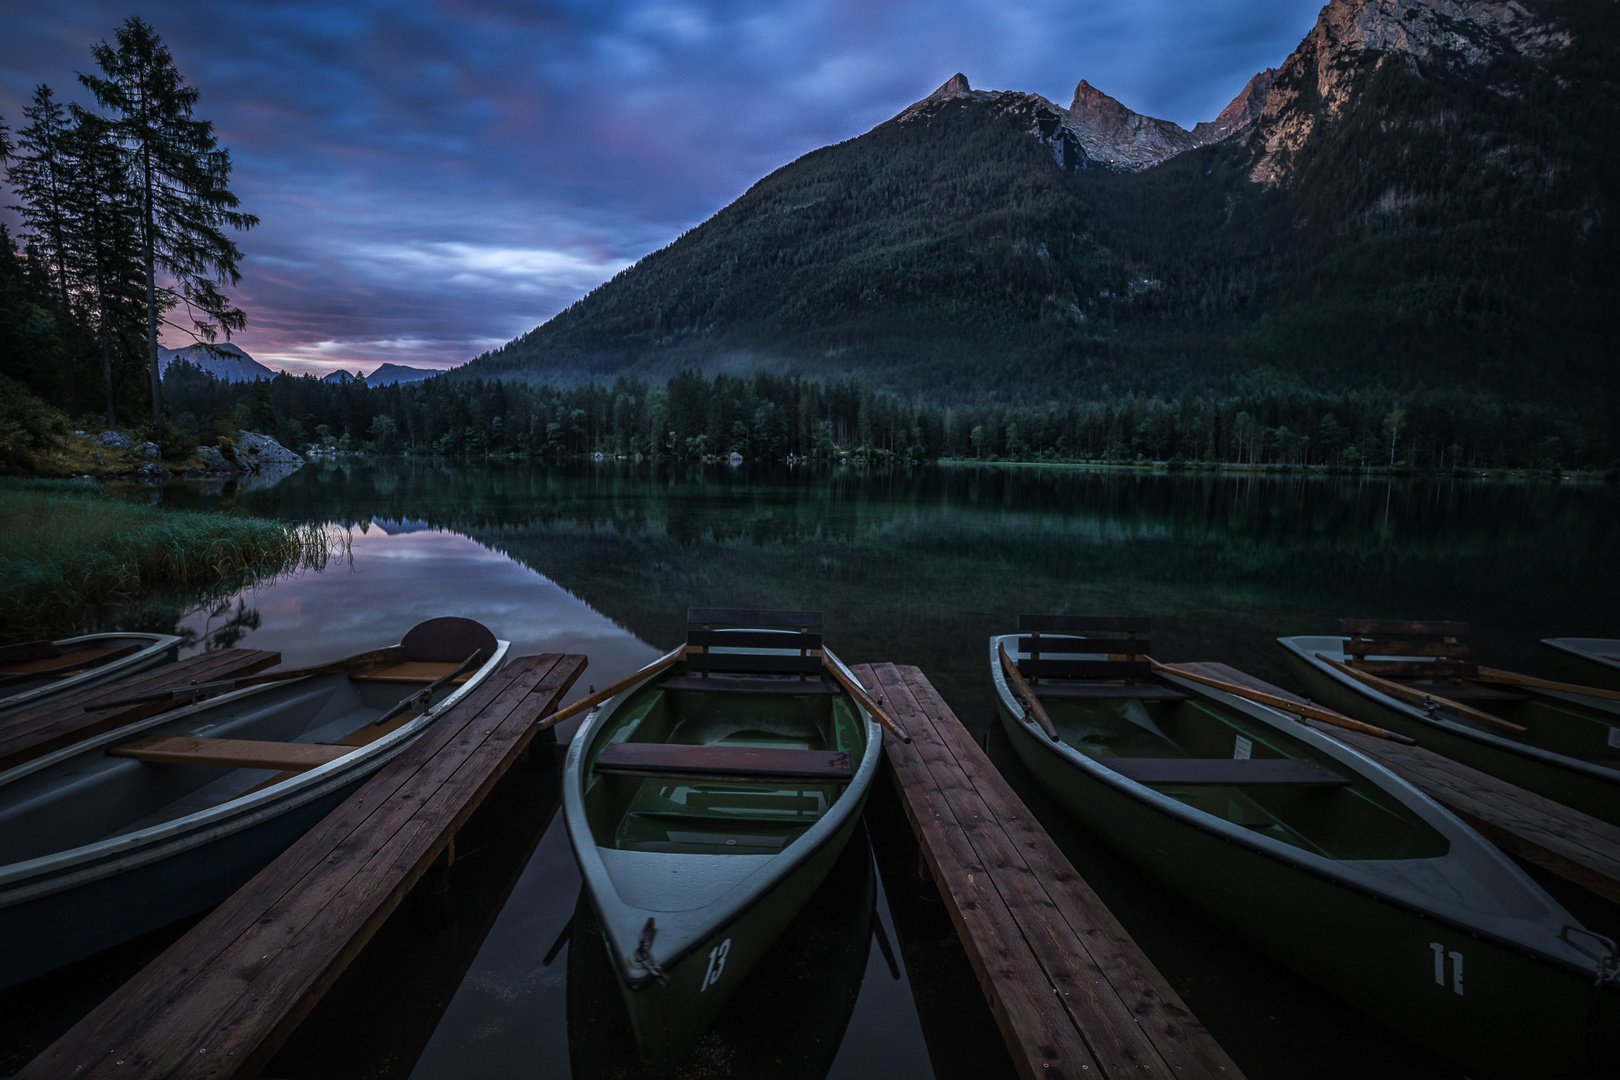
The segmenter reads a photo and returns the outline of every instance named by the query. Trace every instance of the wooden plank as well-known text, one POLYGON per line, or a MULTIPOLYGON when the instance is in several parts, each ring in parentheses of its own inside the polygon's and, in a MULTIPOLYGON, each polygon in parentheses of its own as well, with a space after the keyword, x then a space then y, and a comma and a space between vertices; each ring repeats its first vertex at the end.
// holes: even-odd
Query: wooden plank
POLYGON ((683 674, 666 678, 657 684, 662 689, 689 692, 806 695, 833 695, 843 692, 822 678, 785 678, 765 676, 699 675, 683 674))
POLYGON ((603 749, 592 766, 595 772, 616 774, 748 780, 759 779, 791 779, 822 783, 848 782, 854 773, 848 752, 788 748, 658 743, 617 742, 603 749))
POLYGON ((94 708, 97 702, 113 702, 132 696, 222 679, 245 677, 280 663, 279 652, 233 649, 200 654, 56 699, 0 718, 0 770, 8 769, 46 755, 71 744, 167 711, 184 703, 170 700, 94 708))
POLYGON ((823 636, 818 633, 790 633, 775 631, 720 630, 689 630, 687 636, 687 644, 706 647, 758 648, 779 649, 818 650, 823 647, 823 636))
POLYGON ((1464 642, 1397 640, 1387 640, 1353 637, 1345 640, 1345 652, 1356 657, 1372 656, 1393 657, 1433 657, 1462 659, 1472 657, 1471 646, 1464 642))
POLYGON ((1058 655, 1146 655, 1151 653, 1151 641, 1144 639, 1122 638, 1074 637, 1066 635, 1048 636, 1022 636, 1017 639, 1017 650, 1026 653, 1038 653, 1043 656, 1058 655))
MULTIPOLYGON (((1311 725, 1382 764, 1452 811, 1498 846, 1615 902, 1620 902, 1620 828, 1422 748, 1403 745, 1311 721, 1311 725)), ((1306 700, 1222 663, 1204 662, 1173 665, 1297 701, 1306 700)))
POLYGON ((21 1077, 92 1076, 187 1078, 250 1076, 260 1069, 431 864, 534 734, 536 718, 551 710, 584 668, 584 657, 551 655, 518 659, 474 691, 311 831, 23 1070, 21 1077))
POLYGON ((1312 760, 1281 757, 1240 759, 1218 758, 1137 758, 1103 757, 1097 762, 1134 781, 1145 785, 1206 786, 1280 785, 1310 787, 1343 787, 1352 783, 1349 779, 1312 760))
POLYGON ((306 771, 355 752, 353 746, 179 736, 154 735, 136 738, 107 748, 106 754, 157 764, 173 764, 306 771))
MULTIPOLYGON (((374 667, 353 672, 348 676, 352 682, 387 682, 417 684, 432 684, 460 666, 461 661, 431 661, 411 660, 383 667, 374 667)), ((464 683, 473 676, 474 672, 468 672, 451 681, 456 684, 464 683)))
POLYGON ((1090 678, 1109 679, 1151 674, 1151 666, 1146 660, 1134 661, 1100 660, 1096 661, 1042 659, 1021 659, 1016 662, 1020 672, 1029 678, 1090 678))
POLYGON ((688 671, 707 671, 755 673, 818 674, 822 669, 822 657, 811 656, 712 652, 688 653, 685 659, 685 665, 688 671))
POLYGON ((70 653, 60 653, 55 656, 10 663, 0 667, 0 678, 10 679, 20 677, 73 672, 94 663, 130 654, 148 646, 144 642, 118 648, 110 647, 82 647, 70 653))
POLYGON ((1020 1073, 1027 1077, 1156 1075, 1226 1077, 1242 1075, 1197 1023, 1025 809, 918 670, 882 665, 856 668, 857 676, 880 693, 914 736, 910 747, 889 738, 885 746, 906 810, 1020 1073))
POLYGON ((743 627, 790 627, 805 630, 822 627, 823 615, 818 611, 754 609, 706 608, 688 608, 687 619, 688 624, 705 626, 728 625, 743 627))
POLYGON ((1346 618, 1338 620, 1341 632, 1347 635, 1396 634, 1451 637, 1468 636, 1470 632, 1469 623, 1456 621, 1421 621, 1346 618))

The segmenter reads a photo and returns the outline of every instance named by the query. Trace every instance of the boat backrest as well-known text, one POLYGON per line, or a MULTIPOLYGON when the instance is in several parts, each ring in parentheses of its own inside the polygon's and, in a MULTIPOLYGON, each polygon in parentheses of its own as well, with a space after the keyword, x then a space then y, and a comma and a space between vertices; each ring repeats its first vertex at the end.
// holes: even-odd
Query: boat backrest
POLYGON ((419 623, 408 632, 402 640, 405 661, 463 662, 475 651, 481 651, 483 660, 493 657, 499 646, 495 635, 486 627, 474 620, 457 617, 439 617, 419 623))
POLYGON ((810 676, 819 674, 822 668, 821 612, 736 609, 690 608, 688 614, 686 669, 705 677, 711 672, 810 676))
POLYGON ((1349 618, 1339 620, 1341 632, 1346 635, 1343 650, 1349 666, 1373 675, 1424 678, 1468 678, 1479 674, 1466 639, 1470 632, 1467 622, 1361 619, 1349 618))
POLYGON ((1026 615, 1018 618, 1018 651, 1027 655, 1017 661, 1018 671, 1028 679, 1058 678, 1067 679, 1104 679, 1135 678, 1151 674, 1151 644, 1147 637, 1151 629, 1151 619, 1140 616, 1026 615))

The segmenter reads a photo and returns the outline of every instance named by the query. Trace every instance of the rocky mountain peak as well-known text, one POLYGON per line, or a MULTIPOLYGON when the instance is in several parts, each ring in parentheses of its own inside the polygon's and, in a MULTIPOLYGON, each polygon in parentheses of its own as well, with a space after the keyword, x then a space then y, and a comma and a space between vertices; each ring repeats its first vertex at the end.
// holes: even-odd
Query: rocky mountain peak
POLYGON ((969 95, 973 90, 964 74, 959 72, 954 75, 929 96, 927 100, 944 100, 956 97, 969 95))
POLYGON ((1146 167, 1197 145, 1191 134, 1176 124, 1137 113, 1082 79, 1077 85, 1073 100, 1064 118, 1064 126, 1092 159, 1120 171, 1132 171, 1146 167))

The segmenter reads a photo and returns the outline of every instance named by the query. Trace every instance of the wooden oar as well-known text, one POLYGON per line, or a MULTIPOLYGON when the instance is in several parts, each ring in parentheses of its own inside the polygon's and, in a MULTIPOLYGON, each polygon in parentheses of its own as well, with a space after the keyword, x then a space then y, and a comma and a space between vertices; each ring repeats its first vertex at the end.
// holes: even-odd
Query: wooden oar
POLYGON ((883 726, 903 742, 909 744, 912 740, 908 733, 892 718, 887 715, 867 694, 864 689, 827 658, 824 653, 820 655, 823 665, 843 687, 853 697, 883 726))
POLYGON ((687 648, 683 645, 671 653, 608 686, 566 706, 537 721, 537 729, 545 729, 581 713, 620 693, 641 681, 667 668, 685 657, 687 648))
POLYGON ((1620 701, 1620 692, 1596 687, 1545 680, 1509 671, 1482 666, 1478 668, 1478 674, 1473 677, 1474 681, 1507 685, 1515 685, 1610 700, 1620 701))
POLYGON ((1322 653, 1315 653, 1316 657, 1337 670, 1406 703, 1426 708, 1431 705, 1451 711, 1460 717, 1468 718, 1501 729, 1519 733, 1527 732, 1526 728, 1446 698, 1390 681, 1353 668, 1322 653))
POLYGON ((98 711, 110 708, 155 701, 174 700, 194 701, 254 686, 306 677, 341 673, 400 660, 404 655, 403 646, 397 645, 353 655, 324 664, 288 669, 235 679, 193 684, 107 702, 98 701, 84 706, 84 711, 98 711))
POLYGON ((1189 671, 1179 667, 1164 664, 1149 657, 1149 661, 1155 669, 1218 689, 1269 707, 1350 730, 1407 745, 1416 745, 1416 741, 1410 737, 1307 703, 1299 702, 1227 681, 1189 671))
POLYGON ((476 667, 483 662, 483 649, 477 649, 456 668, 428 685, 402 699, 381 716, 373 721, 373 726, 380 726, 397 716, 413 708, 420 707, 424 712, 431 703, 432 695, 440 688, 448 684, 465 672, 476 667))
POLYGON ((1059 733, 1043 706, 1034 694, 1002 643, 998 642, 999 659, 1008 681, 1023 700, 1027 713, 1032 716, 1051 740, 1055 742, 1060 741, 1059 733))

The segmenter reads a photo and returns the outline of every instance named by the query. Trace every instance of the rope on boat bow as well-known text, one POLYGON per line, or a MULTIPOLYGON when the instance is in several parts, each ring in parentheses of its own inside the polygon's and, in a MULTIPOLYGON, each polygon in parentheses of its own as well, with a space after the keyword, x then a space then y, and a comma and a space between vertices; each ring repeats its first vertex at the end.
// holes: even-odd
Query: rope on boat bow
POLYGON ((640 965, 661 984, 668 985, 668 979, 664 970, 653 957, 651 949, 657 931, 654 917, 649 917, 644 926, 632 961, 640 965))
POLYGON ((1565 925, 1558 934, 1559 938, 1594 962, 1596 973, 1589 996, 1587 1031, 1588 1057, 1590 1061, 1598 1061, 1600 1033, 1599 1029, 1605 988, 1611 984, 1620 985, 1620 948, 1613 939, 1576 925, 1565 925), (1589 949, 1576 941, 1571 934, 1576 934, 1592 940, 1601 951, 1589 949))

